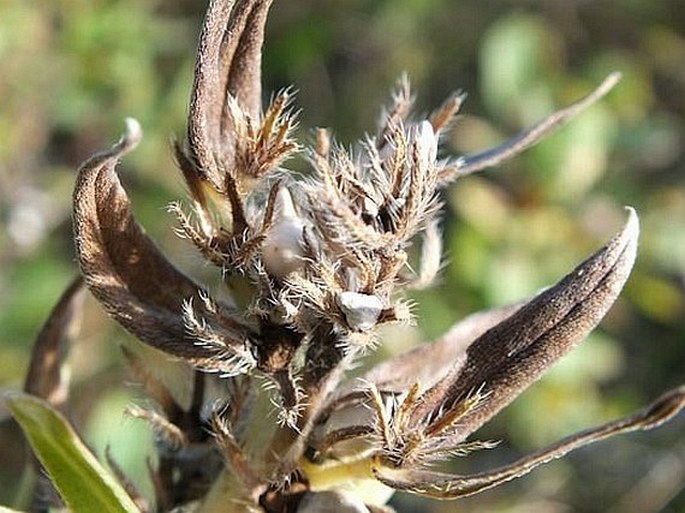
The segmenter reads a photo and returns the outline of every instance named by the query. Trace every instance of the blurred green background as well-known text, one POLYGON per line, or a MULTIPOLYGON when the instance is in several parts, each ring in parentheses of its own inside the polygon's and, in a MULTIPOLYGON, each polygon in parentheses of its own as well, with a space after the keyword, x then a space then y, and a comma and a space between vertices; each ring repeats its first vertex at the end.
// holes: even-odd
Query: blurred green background
MULTIPOLYGON (((609 237, 626 217, 622 205, 636 206, 643 222, 638 263, 624 293, 594 335, 478 434, 479 438, 504 440, 500 447, 453 462, 452 471, 472 472, 500 465, 574 431, 629 412, 685 379, 685 15, 682 0, 535 0, 277 0, 269 22, 265 60, 265 92, 293 84, 299 91, 295 104, 302 108, 300 138, 311 141, 313 126, 331 127, 337 139, 347 145, 374 128, 379 111, 396 79, 406 70, 417 92, 417 114, 427 113, 457 88, 470 92, 462 116, 445 141, 443 154, 461 154, 486 148, 593 89, 610 71, 621 70, 625 78, 609 96, 544 143, 502 167, 460 180, 444 193, 445 270, 435 288, 416 295, 418 330, 389 331, 381 356, 433 337, 470 312, 526 297, 554 282, 609 237)), ((205 3, 193 0, 0 0, 0 384, 9 390, 21 387, 33 338, 64 286, 76 272, 70 236, 70 198, 77 165, 93 152, 111 144, 122 130, 124 116, 136 116, 146 132, 142 144, 121 166, 140 221, 181 267, 216 280, 190 247, 173 235, 173 217, 164 211, 168 202, 183 196, 182 180, 170 157, 170 137, 183 132, 195 47, 205 3)), ((459 502, 442 503, 397 493, 392 502, 399 512, 685 512, 685 417, 653 433, 628 436, 588 448, 499 489, 459 502)), ((72 352, 73 418, 99 452, 109 443, 118 461, 133 475, 143 476, 150 437, 145 427, 120 415, 126 402, 140 400, 140 390, 128 381, 115 342, 127 336, 108 321, 92 301, 88 303, 84 328, 72 352)), ((16 491, 23 454, 16 430, 5 421, 0 430, 0 504, 9 504, 16 491)))

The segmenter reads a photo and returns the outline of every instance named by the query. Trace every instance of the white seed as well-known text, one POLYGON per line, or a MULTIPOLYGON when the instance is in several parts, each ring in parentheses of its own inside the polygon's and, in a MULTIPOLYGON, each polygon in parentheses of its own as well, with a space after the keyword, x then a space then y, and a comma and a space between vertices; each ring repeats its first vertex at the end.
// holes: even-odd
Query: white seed
POLYGON ((419 160, 421 166, 427 169, 433 166, 437 157, 438 140, 430 122, 425 120, 415 126, 412 135, 412 137, 417 144, 419 160))
POLYGON ((367 215, 372 218, 377 218, 379 211, 378 204, 371 198, 365 196, 363 199, 363 212, 367 215))
POLYGON ((274 220, 262 244, 262 259, 268 273, 277 278, 282 278, 291 273, 300 269, 304 264, 303 233, 306 224, 297 214, 291 195, 286 187, 282 187, 278 190, 275 200, 274 220))
POLYGON ((340 293, 337 297, 337 302, 345 317, 348 326, 354 330, 367 331, 375 326, 384 307, 382 302, 377 296, 348 291, 340 293))

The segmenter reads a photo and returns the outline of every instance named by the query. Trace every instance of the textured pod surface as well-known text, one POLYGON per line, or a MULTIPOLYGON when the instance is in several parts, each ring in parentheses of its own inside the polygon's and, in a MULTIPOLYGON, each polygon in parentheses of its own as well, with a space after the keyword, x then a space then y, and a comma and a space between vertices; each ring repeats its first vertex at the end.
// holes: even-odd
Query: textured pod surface
POLYGON ((79 263, 87 286, 112 317, 140 339, 161 350, 211 368, 215 366, 216 351, 199 345, 190 337, 183 316, 184 303, 194 298, 200 304, 200 287, 170 263, 134 218, 128 197, 120 182, 115 170, 118 160, 137 145, 142 135, 138 122, 129 119, 126 133, 120 142, 107 151, 97 154, 83 164, 80 169, 74 193, 74 236, 79 263))

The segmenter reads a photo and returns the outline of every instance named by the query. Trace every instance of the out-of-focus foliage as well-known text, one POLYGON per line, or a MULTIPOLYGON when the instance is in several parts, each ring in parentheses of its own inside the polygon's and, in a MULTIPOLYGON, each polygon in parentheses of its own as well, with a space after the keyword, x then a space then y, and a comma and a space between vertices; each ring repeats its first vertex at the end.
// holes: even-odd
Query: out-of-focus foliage
MULTIPOLYGON (((638 264, 621 298, 596 333, 488 426, 479 437, 506 441, 499 447, 455 462, 460 470, 490 468, 580 428, 626 412, 682 380, 685 369, 685 13, 679 0, 514 1, 440 0, 277 0, 271 17, 265 57, 266 92, 294 84, 302 110, 300 136, 310 138, 313 126, 329 126, 344 145, 373 128, 378 110, 398 76, 406 70, 415 86, 419 111, 429 111, 455 89, 466 89, 470 96, 445 146, 456 155, 489 147, 547 113, 582 96, 611 71, 621 70, 625 78, 611 94, 554 136, 507 165, 459 181, 444 194, 445 268, 439 286, 416 295, 419 333, 393 329, 382 351, 397 352, 413 340, 431 338, 469 312, 522 298, 558 279, 620 224, 625 203, 635 206, 642 218, 642 236, 638 264)), ((170 154, 170 137, 182 130, 203 3, 190 0, 58 0, 51 2, 4 0, 0 6, 0 379, 4 387, 20 388, 33 336, 74 272, 69 223, 71 189, 77 164, 96 149, 107 147, 120 131, 125 115, 139 118, 146 133, 140 148, 123 165, 140 221, 183 268, 193 269, 197 261, 190 248, 172 234, 172 217, 163 211, 168 201, 184 194, 170 154)), ((392 501, 398 511, 676 512, 685 509, 685 418, 656 432, 623 438, 584 451, 493 492, 456 503, 425 502, 399 493, 392 501)), ((121 466, 144 481, 144 452, 150 436, 133 421, 122 421, 121 406, 129 397, 141 400, 136 387, 121 387, 126 375, 115 344, 128 337, 112 326, 93 304, 73 355, 73 417, 100 454, 108 443, 121 466)), ((0 503, 8 504, 18 491, 23 454, 17 429, 6 421, 0 430, 0 503)), ((205 269, 194 269, 198 276, 216 277, 205 269)))

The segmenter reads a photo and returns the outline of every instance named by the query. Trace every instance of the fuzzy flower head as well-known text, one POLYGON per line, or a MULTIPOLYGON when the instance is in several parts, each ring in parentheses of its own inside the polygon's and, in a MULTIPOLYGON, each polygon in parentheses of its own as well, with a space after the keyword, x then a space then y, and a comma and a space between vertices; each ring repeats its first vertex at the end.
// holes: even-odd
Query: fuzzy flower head
MULTIPOLYGON (((496 444, 470 439, 473 433, 516 397, 593 329, 615 300, 628 277, 635 258, 639 227, 636 212, 627 208, 627 221, 617 235, 560 281, 527 301, 468 316, 438 340, 380 363, 355 380, 345 380, 346 371, 377 345, 378 325, 412 320, 404 291, 429 285, 439 270, 442 259, 439 226, 440 190, 460 177, 498 164, 526 149, 606 94, 620 78, 614 73, 583 99, 553 114, 499 146, 473 155, 442 158, 438 144, 466 98, 457 92, 425 119, 412 117, 413 96, 406 78, 399 81, 375 131, 349 150, 335 143, 327 131, 319 129, 314 147, 303 147, 293 136, 297 125, 291 90, 280 91, 263 107, 260 66, 265 24, 271 0, 211 0, 200 38, 186 132, 175 144, 175 156, 188 188, 189 202, 172 204, 179 230, 217 270, 227 288, 230 300, 217 299, 168 261, 138 223, 114 167, 142 138, 139 124, 129 119, 124 137, 110 149, 94 155, 81 166, 74 194, 74 238, 83 281, 111 317, 141 341, 193 370, 193 404, 182 407, 154 372, 155 362, 137 350, 125 349, 127 361, 159 406, 158 410, 130 409, 130 415, 147 420, 158 435, 160 462, 152 471, 158 511, 299 512, 329 511, 350 512, 390 511, 384 504, 394 489, 448 500, 473 494, 515 478, 578 447, 626 431, 653 428, 676 414, 684 404, 685 389, 675 389, 635 415, 569 437, 507 466, 479 474, 460 476, 434 471, 431 463, 496 444), (300 178, 287 169, 288 158, 304 156, 310 171, 300 178), (420 245, 420 261, 410 263, 409 247, 420 245)), ((68 302, 81 286, 76 285, 63 301, 68 302)))

